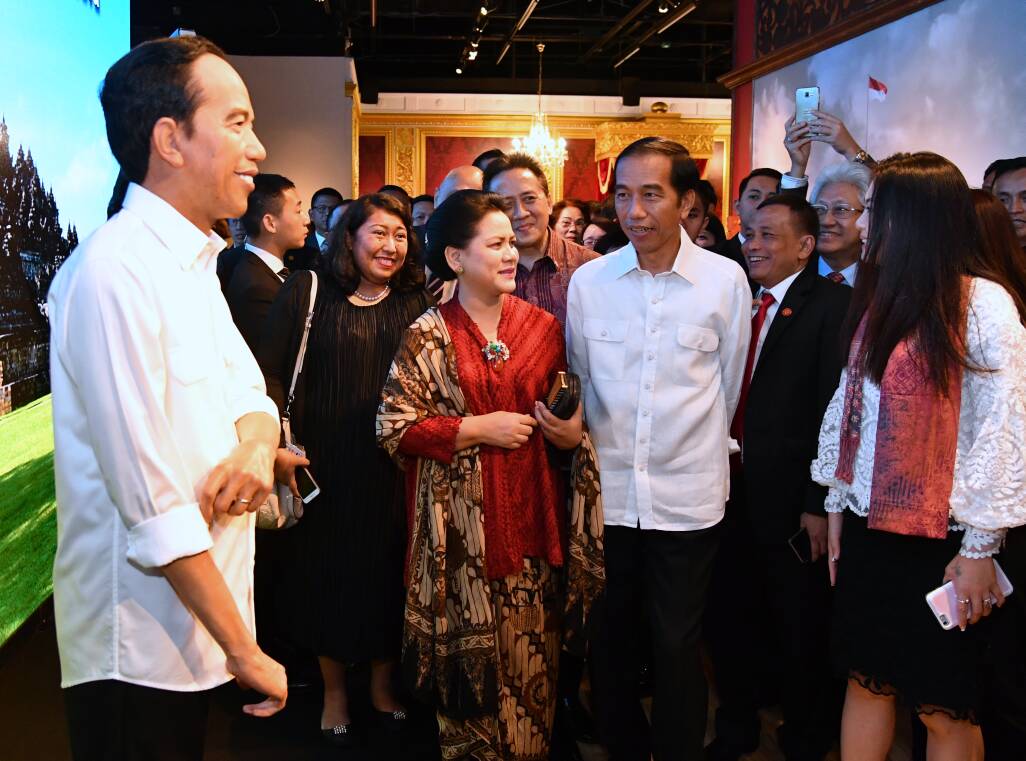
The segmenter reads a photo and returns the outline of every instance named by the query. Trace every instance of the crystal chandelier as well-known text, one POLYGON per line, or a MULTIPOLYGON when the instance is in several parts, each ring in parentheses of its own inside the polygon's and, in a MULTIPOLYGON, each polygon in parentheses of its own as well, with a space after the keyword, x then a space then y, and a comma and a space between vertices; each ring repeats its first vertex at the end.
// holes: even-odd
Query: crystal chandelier
POLYGON ((512 139, 514 151, 526 153, 534 157, 541 164, 550 180, 560 173, 567 158, 566 143, 565 138, 553 136, 548 127, 546 117, 542 110, 542 57, 545 45, 539 42, 536 47, 539 54, 538 87, 537 95, 538 101, 537 111, 533 117, 528 136, 512 139))

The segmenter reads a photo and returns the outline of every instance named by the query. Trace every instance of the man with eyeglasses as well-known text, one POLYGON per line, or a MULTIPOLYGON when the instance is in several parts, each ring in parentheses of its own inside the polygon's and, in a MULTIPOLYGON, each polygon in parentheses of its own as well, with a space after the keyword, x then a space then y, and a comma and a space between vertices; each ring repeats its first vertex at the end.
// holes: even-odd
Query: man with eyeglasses
POLYGON ((813 188, 811 202, 819 218, 820 234, 817 240, 818 270, 820 275, 838 283, 854 287, 861 250, 861 240, 855 225, 864 208, 865 198, 871 179, 870 167, 876 163, 854 140, 842 120, 825 112, 815 111, 813 121, 797 123, 792 116, 785 125, 784 143, 792 162, 791 169, 781 177, 780 192, 804 196, 809 180, 805 175, 813 142, 826 143, 847 160, 841 164, 831 165, 821 172, 813 188))
POLYGON ((331 187, 320 188, 313 194, 309 213, 311 224, 313 229, 307 237, 303 248, 290 250, 285 255, 285 264, 290 270, 301 269, 313 269, 320 255, 325 250, 330 226, 329 222, 333 211, 339 206, 345 203, 345 199, 339 191, 331 187))

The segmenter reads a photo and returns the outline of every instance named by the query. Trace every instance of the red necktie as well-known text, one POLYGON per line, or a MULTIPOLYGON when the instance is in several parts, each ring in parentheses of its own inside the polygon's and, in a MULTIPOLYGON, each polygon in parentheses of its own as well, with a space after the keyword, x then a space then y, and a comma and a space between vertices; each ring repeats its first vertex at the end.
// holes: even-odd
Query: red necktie
POLYGON ((743 422, 746 403, 754 367, 756 351, 761 331, 766 319, 768 309, 776 300, 769 291, 763 291, 758 311, 752 319, 752 331, 750 343, 738 405, 730 430, 731 435, 740 444, 743 434, 743 422))
POLYGON ((827 275, 827 279, 835 283, 845 284, 846 281, 843 275, 840 272, 834 271, 827 275))

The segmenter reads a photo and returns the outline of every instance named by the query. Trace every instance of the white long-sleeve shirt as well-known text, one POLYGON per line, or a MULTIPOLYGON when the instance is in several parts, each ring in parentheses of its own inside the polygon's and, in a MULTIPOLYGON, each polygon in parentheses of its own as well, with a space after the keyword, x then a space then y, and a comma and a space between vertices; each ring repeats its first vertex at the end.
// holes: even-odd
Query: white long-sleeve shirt
MULTIPOLYGON (((992 281, 976 278, 972 284, 966 338, 969 363, 994 370, 986 373, 964 369, 953 485, 950 501, 951 530, 965 531, 961 552, 972 558, 991 554, 998 549, 1006 529, 1026 523, 1026 333, 1012 299, 1004 289, 992 281)), ((836 478, 847 375, 846 369, 824 416, 820 432, 818 457, 811 465, 812 479, 829 488, 825 509, 829 512, 841 512, 846 508, 864 517, 869 513, 881 390, 870 378, 864 378, 860 436, 851 485, 836 478)))
POLYGON ((225 244, 218 236, 204 234, 161 198, 134 184, 130 186, 121 211, 85 240, 60 269, 49 292, 58 536, 54 573, 56 623, 64 687, 107 678, 170 690, 189 691, 211 688, 230 679, 222 650, 180 600, 159 567, 181 558, 209 550, 250 630, 255 625, 252 598, 253 516, 219 516, 209 528, 198 507, 198 492, 208 472, 238 444, 235 422, 248 413, 261 412, 278 418, 255 360, 233 323, 215 277, 216 257, 225 244))
POLYGON ((697 247, 682 230, 680 248, 671 271, 654 276, 640 268, 633 245, 582 265, 573 275, 568 292, 567 340, 570 368, 581 376, 586 418, 598 452, 606 524, 672 531, 687 531, 710 527, 720 521, 729 491, 729 424, 738 401, 751 330, 751 292, 743 271, 734 261, 697 247))

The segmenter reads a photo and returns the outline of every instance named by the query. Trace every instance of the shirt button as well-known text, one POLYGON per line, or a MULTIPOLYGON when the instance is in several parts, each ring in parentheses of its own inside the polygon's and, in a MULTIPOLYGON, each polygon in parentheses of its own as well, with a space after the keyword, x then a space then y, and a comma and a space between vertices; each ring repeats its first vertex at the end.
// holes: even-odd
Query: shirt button
POLYGON ((648 410, 644 410, 642 413, 643 418, 644 417, 648 417, 649 416, 649 412, 648 410))
POLYGON ((604 337, 608 335, 608 331, 606 330, 602 330, 600 334, 604 337))
POLYGON ((652 386, 650 383, 646 383, 644 387, 647 390, 651 390, 652 386))
POLYGON ((646 466, 643 464, 638 466, 638 470, 642 472, 643 472, 646 470, 646 466))
POLYGON ((647 443, 647 439, 646 438, 642 438, 638 440, 640 444, 644 444, 647 443))
POLYGON ((655 334, 659 331, 658 330, 655 326, 650 329, 650 333, 654 335, 655 334))
POLYGON ((653 304, 657 304, 659 300, 658 297, 654 297, 651 299, 651 303, 653 304))
POLYGON ((653 360, 656 358, 655 357, 654 353, 650 352, 649 352, 647 356, 648 360, 653 360))

